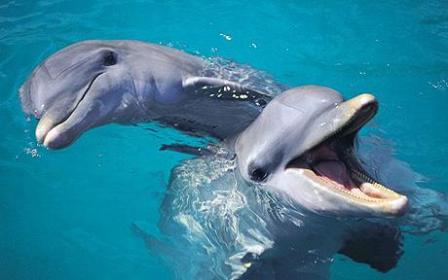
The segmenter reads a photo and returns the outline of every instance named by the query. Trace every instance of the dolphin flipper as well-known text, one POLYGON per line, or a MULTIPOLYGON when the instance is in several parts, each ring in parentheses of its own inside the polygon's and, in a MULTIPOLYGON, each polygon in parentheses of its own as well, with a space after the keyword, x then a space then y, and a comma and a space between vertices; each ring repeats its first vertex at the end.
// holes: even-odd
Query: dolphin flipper
POLYGON ((208 96, 222 100, 244 101, 252 103, 258 107, 264 108, 272 98, 269 94, 263 93, 246 87, 236 82, 226 80, 212 77, 196 77, 189 77, 183 81, 183 88, 190 92, 202 94, 208 94, 208 96))
POLYGON ((154 119, 163 125, 173 127, 178 130, 194 136, 210 136, 222 140, 235 136, 247 127, 260 113, 273 97, 269 94, 250 89, 238 83, 217 78, 195 76, 191 76, 182 80, 182 91, 177 93, 174 99, 177 99, 176 103, 160 105, 156 118, 154 119))
POLYGON ((403 253, 402 246, 402 237, 400 229, 397 227, 388 226, 377 224, 353 233, 345 242, 344 246, 340 249, 339 253, 347 256, 354 261, 367 264, 371 267, 381 272, 387 272, 395 267, 403 253))

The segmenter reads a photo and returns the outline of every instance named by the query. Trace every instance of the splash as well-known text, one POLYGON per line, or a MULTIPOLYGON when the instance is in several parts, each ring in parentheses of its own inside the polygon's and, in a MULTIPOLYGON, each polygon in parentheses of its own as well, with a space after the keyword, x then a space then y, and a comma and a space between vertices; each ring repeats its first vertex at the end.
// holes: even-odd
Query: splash
POLYGON ((204 76, 211 77, 216 77, 227 80, 238 82, 243 86, 249 88, 275 96, 287 89, 288 87, 280 84, 273 79, 273 77, 265 72, 255 69, 248 65, 243 65, 221 57, 213 57, 208 59, 209 63, 202 73, 204 76))

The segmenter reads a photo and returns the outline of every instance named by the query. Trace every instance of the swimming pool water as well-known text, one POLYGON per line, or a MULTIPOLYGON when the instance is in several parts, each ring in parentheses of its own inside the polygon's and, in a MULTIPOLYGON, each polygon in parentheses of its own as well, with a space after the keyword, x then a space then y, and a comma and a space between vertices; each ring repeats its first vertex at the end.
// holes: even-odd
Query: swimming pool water
MULTIPOLYGON (((171 279, 170 265, 161 262, 132 230, 132 225, 136 223, 155 226, 159 218, 159 208, 171 170, 185 155, 158 151, 160 145, 176 141, 199 142, 169 129, 152 130, 152 125, 128 126, 109 125, 88 132, 69 148, 59 151, 50 151, 38 145, 34 137, 35 120, 25 118, 21 110, 17 92, 24 79, 42 59, 68 44, 85 39, 133 39, 164 44, 204 56, 220 56, 266 71, 278 81, 288 85, 319 84, 336 88, 348 97, 364 92, 373 92, 380 101, 380 112, 370 126, 394 148, 396 157, 407 162, 414 170, 423 175, 420 186, 446 192, 448 187, 448 20, 446 1, 286 1, 104 1, 18 1, 0 1, 0 279, 171 279)), ((445 231, 422 236, 407 235, 405 239, 405 253, 396 269, 385 275, 341 257, 336 257, 332 270, 333 279, 447 279, 448 237, 445 231)))

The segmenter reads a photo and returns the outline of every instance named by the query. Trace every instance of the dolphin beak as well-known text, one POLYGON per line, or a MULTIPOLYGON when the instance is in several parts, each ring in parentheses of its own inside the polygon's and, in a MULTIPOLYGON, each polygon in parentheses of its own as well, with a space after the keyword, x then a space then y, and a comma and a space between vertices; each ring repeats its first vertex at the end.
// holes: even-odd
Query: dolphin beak
POLYGON ((357 131, 372 118, 373 118, 378 110, 378 103, 376 99, 372 94, 364 93, 353 98, 336 105, 336 106, 316 119, 315 122, 318 123, 318 128, 313 131, 302 143, 302 150, 297 153, 302 153, 314 147, 328 139, 337 135, 343 134, 346 135, 355 133, 357 131))
POLYGON ((48 117, 43 117, 38 123, 37 128, 36 126, 35 134, 36 138, 39 143, 43 143, 48 132, 57 124, 52 118, 48 117))
POLYGON ((345 104, 344 105, 354 109, 354 110, 358 110, 366 106, 367 105, 375 103, 375 106, 377 102, 376 99, 372 94, 368 93, 363 93, 344 102, 341 104, 345 104))
POLYGON ((35 135, 38 142, 49 148, 55 149, 62 148, 71 143, 63 144, 60 141, 60 144, 56 144, 54 140, 56 137, 56 133, 55 135, 56 128, 60 127, 73 113, 77 104, 74 104, 61 102, 63 106, 61 106, 58 108, 50 108, 50 110, 44 113, 37 125, 35 132, 35 135))
POLYGON ((69 133, 61 129, 65 126, 65 121, 59 122, 54 118, 48 115, 44 115, 44 116, 39 122, 36 129, 35 133, 37 141, 42 144, 46 147, 52 149, 60 149, 65 147, 71 144, 79 135, 75 135, 74 133, 69 133))
POLYGON ((88 123, 86 119, 87 115, 90 115, 90 119, 93 123, 96 119, 94 111, 98 106, 97 102, 90 100, 90 102, 83 102, 92 94, 94 83, 101 75, 101 73, 95 76, 83 89, 68 95, 62 96, 53 103, 41 118, 36 128, 35 134, 37 141, 41 143, 45 146, 52 149, 58 149, 63 148, 69 145, 78 138, 81 133, 91 127, 91 123, 88 123))
POLYGON ((352 133, 358 130, 372 118, 374 117, 378 110, 378 103, 375 97, 368 93, 364 93, 344 102, 338 106, 343 113, 340 119, 340 124, 344 127, 348 126, 348 130, 344 132, 347 134, 352 133))
POLYGON ((130 120, 135 120, 139 117, 141 113, 138 99, 135 97, 133 85, 130 78, 124 72, 117 70, 114 71, 110 70, 106 73, 98 73, 75 100, 62 99, 58 105, 46 112, 40 121, 36 129, 36 136, 39 141, 43 142, 44 146, 53 149, 58 149, 63 148, 71 144, 83 133, 89 129, 113 122, 118 123, 125 123, 130 120))

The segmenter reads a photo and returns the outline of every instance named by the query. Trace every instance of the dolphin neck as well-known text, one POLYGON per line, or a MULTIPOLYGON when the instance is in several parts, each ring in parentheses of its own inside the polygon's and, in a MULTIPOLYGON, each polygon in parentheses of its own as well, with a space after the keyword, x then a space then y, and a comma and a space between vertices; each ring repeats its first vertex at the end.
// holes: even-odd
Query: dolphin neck
POLYGON ((343 225, 335 219, 328 217, 324 217, 311 213, 301 213, 284 211, 281 207, 274 207, 271 210, 264 213, 263 219, 266 224, 266 232, 269 232, 270 239, 273 241, 272 245, 259 255, 253 256, 252 268, 246 272, 249 279, 264 279, 266 275, 275 275, 277 279, 328 279, 330 272, 330 266, 333 261, 334 255, 340 250, 343 245, 344 235, 345 230, 343 225))

